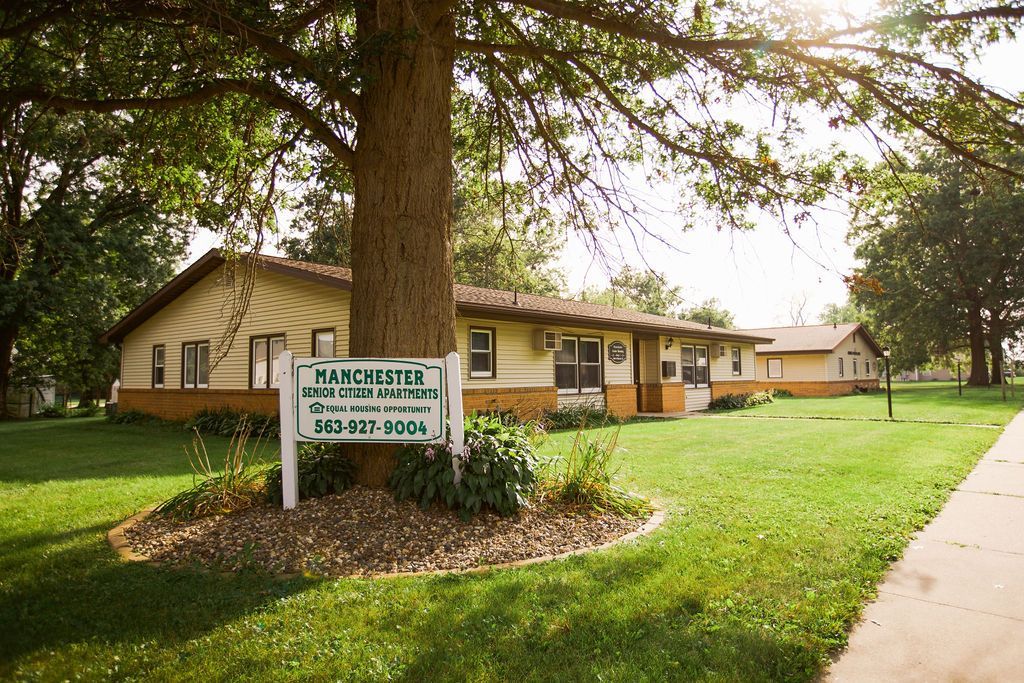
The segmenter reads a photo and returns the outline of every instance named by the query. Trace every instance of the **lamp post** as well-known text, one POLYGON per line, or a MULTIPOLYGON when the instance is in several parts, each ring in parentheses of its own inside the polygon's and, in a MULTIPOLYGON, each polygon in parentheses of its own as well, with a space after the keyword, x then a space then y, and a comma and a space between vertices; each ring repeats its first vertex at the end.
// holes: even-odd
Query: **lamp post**
POLYGON ((889 346, 885 346, 882 350, 885 361, 886 375, 887 400, 888 406, 888 416, 890 420, 893 419, 891 393, 891 384, 890 361, 891 350, 889 346))

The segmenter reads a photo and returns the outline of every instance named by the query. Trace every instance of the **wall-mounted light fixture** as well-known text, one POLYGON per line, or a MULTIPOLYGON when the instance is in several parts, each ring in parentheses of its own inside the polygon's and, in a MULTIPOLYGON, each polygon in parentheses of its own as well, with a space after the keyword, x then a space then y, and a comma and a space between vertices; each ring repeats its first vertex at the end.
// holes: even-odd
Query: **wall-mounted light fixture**
POLYGON ((665 347, 666 350, 670 349, 673 346, 674 340, 672 337, 669 337, 666 342, 665 347))

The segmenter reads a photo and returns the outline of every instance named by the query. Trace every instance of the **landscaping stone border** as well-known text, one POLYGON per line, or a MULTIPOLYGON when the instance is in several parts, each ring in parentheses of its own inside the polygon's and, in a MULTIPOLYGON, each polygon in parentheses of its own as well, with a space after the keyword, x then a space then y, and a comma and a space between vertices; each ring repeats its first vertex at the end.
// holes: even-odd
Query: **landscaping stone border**
MULTIPOLYGON (((645 523, 635 530, 605 543, 572 550, 557 554, 546 555, 514 561, 467 568, 380 573, 364 575, 329 575, 322 578, 339 579, 344 578, 377 579, 433 575, 454 574, 485 573, 494 570, 506 569, 565 559, 574 556, 605 550, 650 534, 659 528, 666 519, 666 510, 655 504, 652 513, 645 523)), ((108 532, 107 539, 109 544, 123 561, 140 563, 155 567, 163 566, 165 563, 135 552, 125 536, 125 530, 154 512, 154 505, 128 518, 108 532)), ((299 573, 272 573, 272 577, 283 580, 293 579, 303 575, 299 573)), ((235 575, 233 571, 219 571, 221 575, 235 575)))

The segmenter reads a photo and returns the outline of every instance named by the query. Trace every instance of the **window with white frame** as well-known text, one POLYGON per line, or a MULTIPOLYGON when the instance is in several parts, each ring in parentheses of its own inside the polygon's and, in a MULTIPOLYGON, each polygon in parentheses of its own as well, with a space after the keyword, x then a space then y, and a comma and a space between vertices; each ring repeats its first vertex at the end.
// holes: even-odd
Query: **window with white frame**
POLYGON ((864 367, 865 375, 866 377, 870 376, 871 372, 871 367, 870 362, 871 361, 866 359, 864 362, 864 367))
POLYGON ((681 349, 682 380, 684 385, 695 388, 709 386, 708 347, 684 345, 681 349))
POLYGON ((733 375, 742 375, 742 359, 740 347, 733 346, 731 350, 732 372, 733 375))
POLYGON ((470 378, 492 378, 496 377, 495 356, 495 330, 491 328, 470 328, 470 378))
POLYGON ((844 374, 844 358, 839 356, 838 361, 838 376, 843 378, 844 374))
POLYGON ((853 359, 852 361, 852 365, 853 375, 855 378, 858 376, 858 366, 857 359, 853 359))
POLYGON ((767 374, 768 378, 783 378, 783 358, 769 358, 767 361, 767 374))
POLYGON ((153 347, 152 352, 152 388, 164 388, 165 382, 165 345, 158 345, 153 347))
POLYGON ((250 387, 254 389, 267 388, 275 388, 279 386, 280 374, 279 356, 285 349, 285 335, 280 335, 253 336, 250 341, 250 387))
POLYGON ((324 358, 331 358, 335 356, 335 332, 334 328, 313 330, 312 350, 315 357, 324 358))
POLYGON ((562 350, 554 352, 555 375, 556 385, 559 393, 567 394, 576 393, 593 393, 600 392, 602 388, 602 369, 601 340, 596 338, 562 336, 562 350))
POLYGON ((208 388, 209 378, 209 342, 190 342, 183 345, 182 369, 183 371, 182 388, 208 388))

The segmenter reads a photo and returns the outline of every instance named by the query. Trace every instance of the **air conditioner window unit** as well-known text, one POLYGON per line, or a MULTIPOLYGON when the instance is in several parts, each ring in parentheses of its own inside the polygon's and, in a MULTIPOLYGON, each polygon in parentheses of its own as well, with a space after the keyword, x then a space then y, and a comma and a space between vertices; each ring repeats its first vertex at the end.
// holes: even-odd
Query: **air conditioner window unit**
POLYGON ((667 378, 676 377, 676 361, 662 361, 662 377, 667 378))
POLYGON ((561 332, 546 330, 535 330, 534 348, 537 350, 546 351, 558 351, 562 350, 562 337, 561 332))

